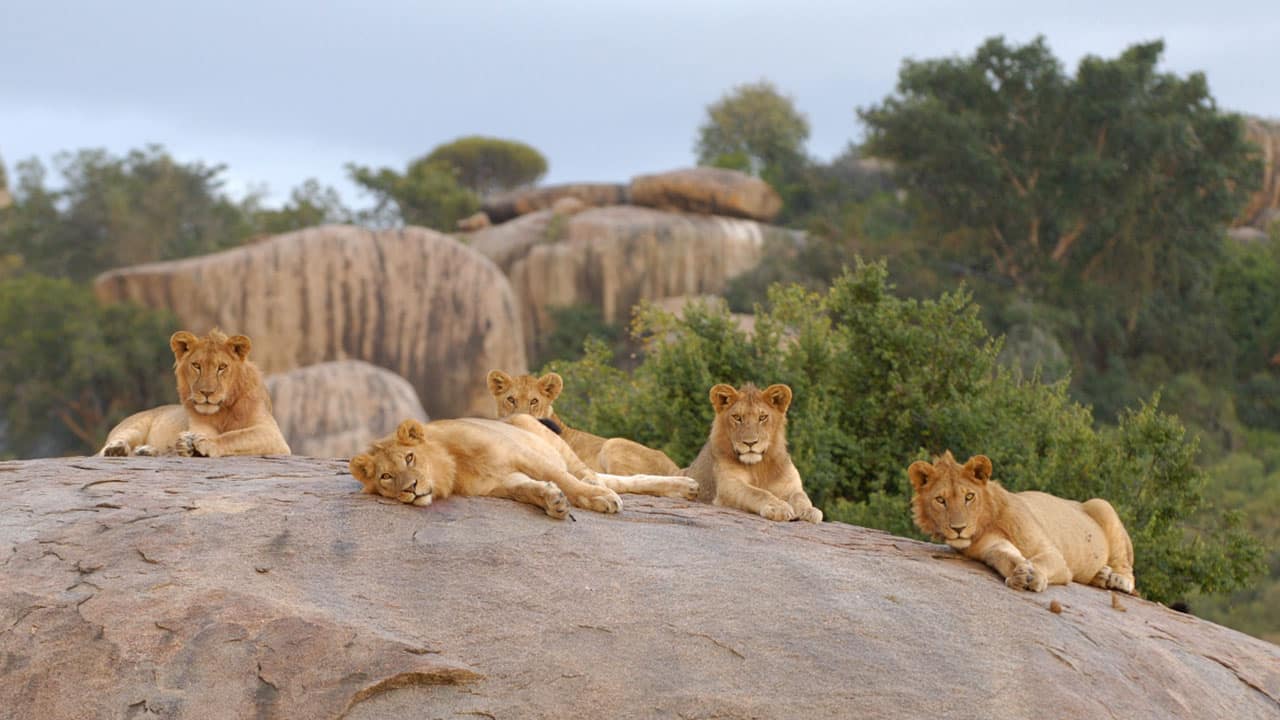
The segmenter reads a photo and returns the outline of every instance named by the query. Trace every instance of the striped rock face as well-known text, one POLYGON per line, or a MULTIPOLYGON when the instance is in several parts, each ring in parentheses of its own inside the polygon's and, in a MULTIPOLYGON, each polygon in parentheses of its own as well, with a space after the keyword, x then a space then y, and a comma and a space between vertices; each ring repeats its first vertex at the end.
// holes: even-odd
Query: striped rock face
POLYGON ((202 257, 123 268, 103 274, 95 281, 95 292, 102 301, 129 301, 174 312, 182 327, 205 331, 214 326, 254 338, 254 359, 266 375, 333 360, 358 359, 394 371, 412 384, 431 418, 490 413, 492 402, 483 380, 489 367, 526 368, 521 321, 509 283, 495 264, 481 254, 444 235, 420 227, 378 231, 348 226, 324 226, 276 236, 255 244, 202 257))
POLYGON ((1250 198, 1245 207, 1235 221, 1235 225, 1253 225, 1265 230, 1264 224, 1270 210, 1280 209, 1280 122, 1270 121, 1257 118, 1248 118, 1245 123, 1246 139, 1257 146, 1263 165, 1262 185, 1250 198))
POLYGON ((429 419, 412 384, 390 371, 358 360, 349 360, 317 364, 270 376, 265 379, 273 404, 273 414, 295 455, 318 457, 348 457, 363 451, 371 442, 392 432, 403 419, 412 418, 425 422, 429 419))

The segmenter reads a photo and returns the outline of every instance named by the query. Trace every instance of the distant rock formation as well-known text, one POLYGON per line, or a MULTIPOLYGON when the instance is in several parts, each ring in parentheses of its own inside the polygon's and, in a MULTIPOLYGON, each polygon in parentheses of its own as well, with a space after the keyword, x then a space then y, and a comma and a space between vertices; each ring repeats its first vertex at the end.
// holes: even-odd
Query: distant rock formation
POLYGON ((173 311, 184 327, 203 333, 215 325, 253 338, 255 360, 268 375, 331 360, 359 359, 393 371, 411 382, 431 418, 492 413, 492 400, 484 384, 485 369, 496 367, 518 370, 527 366, 520 315, 507 278, 487 257, 447 236, 422 228, 376 231, 349 226, 323 226, 277 236, 255 244, 206 256, 112 270, 95 279, 95 293, 104 301, 129 301, 173 311))
POLYGON ((1264 170, 1262 186, 1249 200, 1236 221, 1236 225, 1251 225, 1265 231, 1269 211, 1280 209, 1280 122, 1255 118, 1246 118, 1245 125, 1247 139, 1259 147, 1264 165, 1264 170))
POLYGON ((1085 585, 1051 586, 1043 593, 1013 592, 990 569, 943 547, 839 523, 773 523, 740 511, 674 499, 627 495, 618 516, 575 510, 576 522, 551 520, 539 509, 509 500, 454 497, 422 509, 362 494, 342 461, 301 458, 92 458, 0 462, 0 718, 221 718, 387 720, 406 718, 984 718, 1275 719, 1280 713, 1280 647, 1128 595, 1117 608, 1109 592, 1085 585))
POLYGON ((266 382, 273 403, 273 413, 294 455, 328 458, 348 458, 364 450, 369 443, 394 431, 401 420, 412 417, 424 421, 429 419, 412 384, 389 370, 356 359, 316 364, 268 376, 266 382))
POLYGON ((456 226, 459 231, 466 232, 471 232, 488 227, 492 224, 487 214, 481 211, 457 221, 456 226))
POLYGON ((750 219, 765 222, 773 220, 782 209, 782 200, 775 190, 764 180, 738 171, 709 167, 696 167, 649 175, 636 176, 630 183, 631 204, 666 210, 684 211, 750 219))
POLYGON ((544 210, 470 235, 470 245, 495 261, 507 274, 524 313, 522 320, 530 350, 552 329, 550 308, 585 303, 598 306, 606 323, 627 323, 635 303, 674 296, 722 293, 729 279, 757 266, 767 237, 792 239, 797 233, 748 220, 665 211, 631 206, 590 208, 568 217, 544 210))
POLYGON ((574 183, 522 189, 505 193, 485 200, 481 207, 493 223, 502 223, 519 216, 551 208, 556 201, 568 197, 576 198, 587 206, 604 206, 624 204, 628 202, 626 185, 615 183, 574 183))

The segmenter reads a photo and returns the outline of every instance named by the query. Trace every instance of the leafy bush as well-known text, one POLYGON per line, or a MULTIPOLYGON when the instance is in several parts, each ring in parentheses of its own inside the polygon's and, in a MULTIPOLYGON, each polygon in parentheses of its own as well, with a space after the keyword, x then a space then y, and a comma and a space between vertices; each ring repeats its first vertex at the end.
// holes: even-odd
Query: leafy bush
POLYGON ((890 290, 885 263, 859 263, 822 293, 795 286, 774 286, 769 294, 769 309, 758 308, 754 335, 741 331, 723 307, 695 303, 685 308, 683 319, 649 306, 639 311, 632 332, 645 343, 645 360, 630 374, 612 366, 606 345, 591 342, 582 361, 552 363, 569 385, 557 406, 569 423, 603 434, 630 437, 663 450, 687 466, 705 440, 713 415, 706 393, 717 382, 791 385, 795 398, 789 414, 789 446, 811 497, 831 518, 910 535, 908 463, 949 449, 962 458, 982 452, 992 457, 998 478, 1012 490, 1041 489, 1081 500, 1100 495, 1113 503, 1129 528, 1136 546, 1139 583, 1148 597, 1169 602, 1196 587, 1211 592, 1240 586, 1259 569, 1260 549, 1228 516, 1224 520, 1206 512, 1211 506, 1202 493, 1206 477, 1194 463, 1195 446, 1176 419, 1158 411, 1156 400, 1121 415, 1118 427, 1096 430, 1090 410, 1068 399, 1066 381, 1049 384, 998 365, 1001 342, 988 334, 968 293, 963 289, 924 301, 897 298, 890 290))

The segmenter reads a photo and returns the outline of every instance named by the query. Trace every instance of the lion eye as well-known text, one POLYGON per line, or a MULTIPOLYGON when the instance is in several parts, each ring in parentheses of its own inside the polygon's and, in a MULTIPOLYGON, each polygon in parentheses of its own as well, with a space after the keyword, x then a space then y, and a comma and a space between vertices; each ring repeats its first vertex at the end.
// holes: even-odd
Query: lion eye
POLYGON ((935 498, 936 502, 937 502, 943 506, 946 506, 946 502, 945 498, 939 496, 935 498))
POLYGON ((759 422, 763 423, 767 422, 768 418, 768 414, 761 414, 759 417, 759 422))
POLYGON ((191 367, 198 372, 202 369, 199 363, 192 362, 191 367))
POLYGON ((742 421, 742 416, 737 414, 735 414, 731 416, 735 423, 741 423, 742 421))
POLYGON ((406 466, 413 466, 415 459, 413 453, 407 453, 405 456, 405 462, 406 466))
POLYGON ((220 364, 218 368, 218 372, 221 373, 225 372, 228 366, 225 364, 220 364))
POLYGON ((392 479, 392 475, 389 473, 383 473, 380 478, 381 482, 385 485, 389 483, 392 479))
POLYGON ((968 503, 968 502, 972 502, 975 496, 974 493, 971 492, 966 494, 965 498, 965 502, 968 503))
POLYGON ((509 396, 506 400, 508 405, 515 407, 517 403, 515 398, 513 396, 509 396))

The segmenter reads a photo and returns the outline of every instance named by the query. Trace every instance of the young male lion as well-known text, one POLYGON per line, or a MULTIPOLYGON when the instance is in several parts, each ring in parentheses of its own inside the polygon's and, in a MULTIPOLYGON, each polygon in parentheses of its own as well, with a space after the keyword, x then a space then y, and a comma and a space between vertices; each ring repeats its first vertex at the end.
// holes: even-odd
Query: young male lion
POLYGON ((775 384, 761 391, 749 383, 738 390, 726 384, 716 384, 709 392, 715 415, 708 440, 693 463, 685 472, 700 483, 699 500, 748 511, 776 521, 804 520, 818 524, 823 518, 821 510, 813 506, 803 488, 800 476, 791 459, 786 446, 786 413, 792 399, 792 391, 787 385, 775 384))
POLYGON ((569 504, 605 513, 617 513, 622 503, 616 492, 602 485, 596 476, 556 433, 531 416, 521 414, 502 420, 475 418, 439 420, 424 424, 414 419, 405 419, 392 435, 374 442, 367 453, 357 455, 349 461, 350 473, 364 485, 364 492, 392 498, 408 504, 424 506, 453 495, 501 497, 537 505, 553 518, 562 518, 569 512, 569 504))
POLYGON ((175 357, 175 372, 180 405, 167 405, 140 412, 128 417, 111 430, 99 455, 110 456, 173 454, 214 457, 236 455, 290 454, 290 449, 271 413, 271 403, 259 370, 248 358, 252 342, 244 335, 227 336, 216 328, 202 339, 184 330, 171 335, 170 345, 175 357))
POLYGON ((1040 592, 1049 584, 1066 584, 1073 581, 1134 594, 1133 551, 1130 538, 1114 509, 1107 501, 1095 498, 1082 503, 1035 491, 1011 493, 991 478, 993 464, 984 454, 971 457, 962 467, 948 451, 934 462, 916 461, 907 469, 913 488, 912 506, 914 522, 921 531, 940 539, 965 556, 982 561, 997 570, 1011 588, 1040 592))
POLYGON ((550 419, 560 427, 563 440, 591 470, 601 474, 600 478, 609 487, 617 492, 695 498, 698 484, 685 477, 679 477, 680 468, 665 454, 624 438, 605 438, 569 427, 554 411, 552 404, 560 395, 564 385, 562 377, 556 373, 548 373, 538 378, 528 374, 513 376, 500 370, 491 370, 487 377, 487 385, 494 398, 498 417, 505 418, 518 414, 527 414, 536 418, 550 419))

